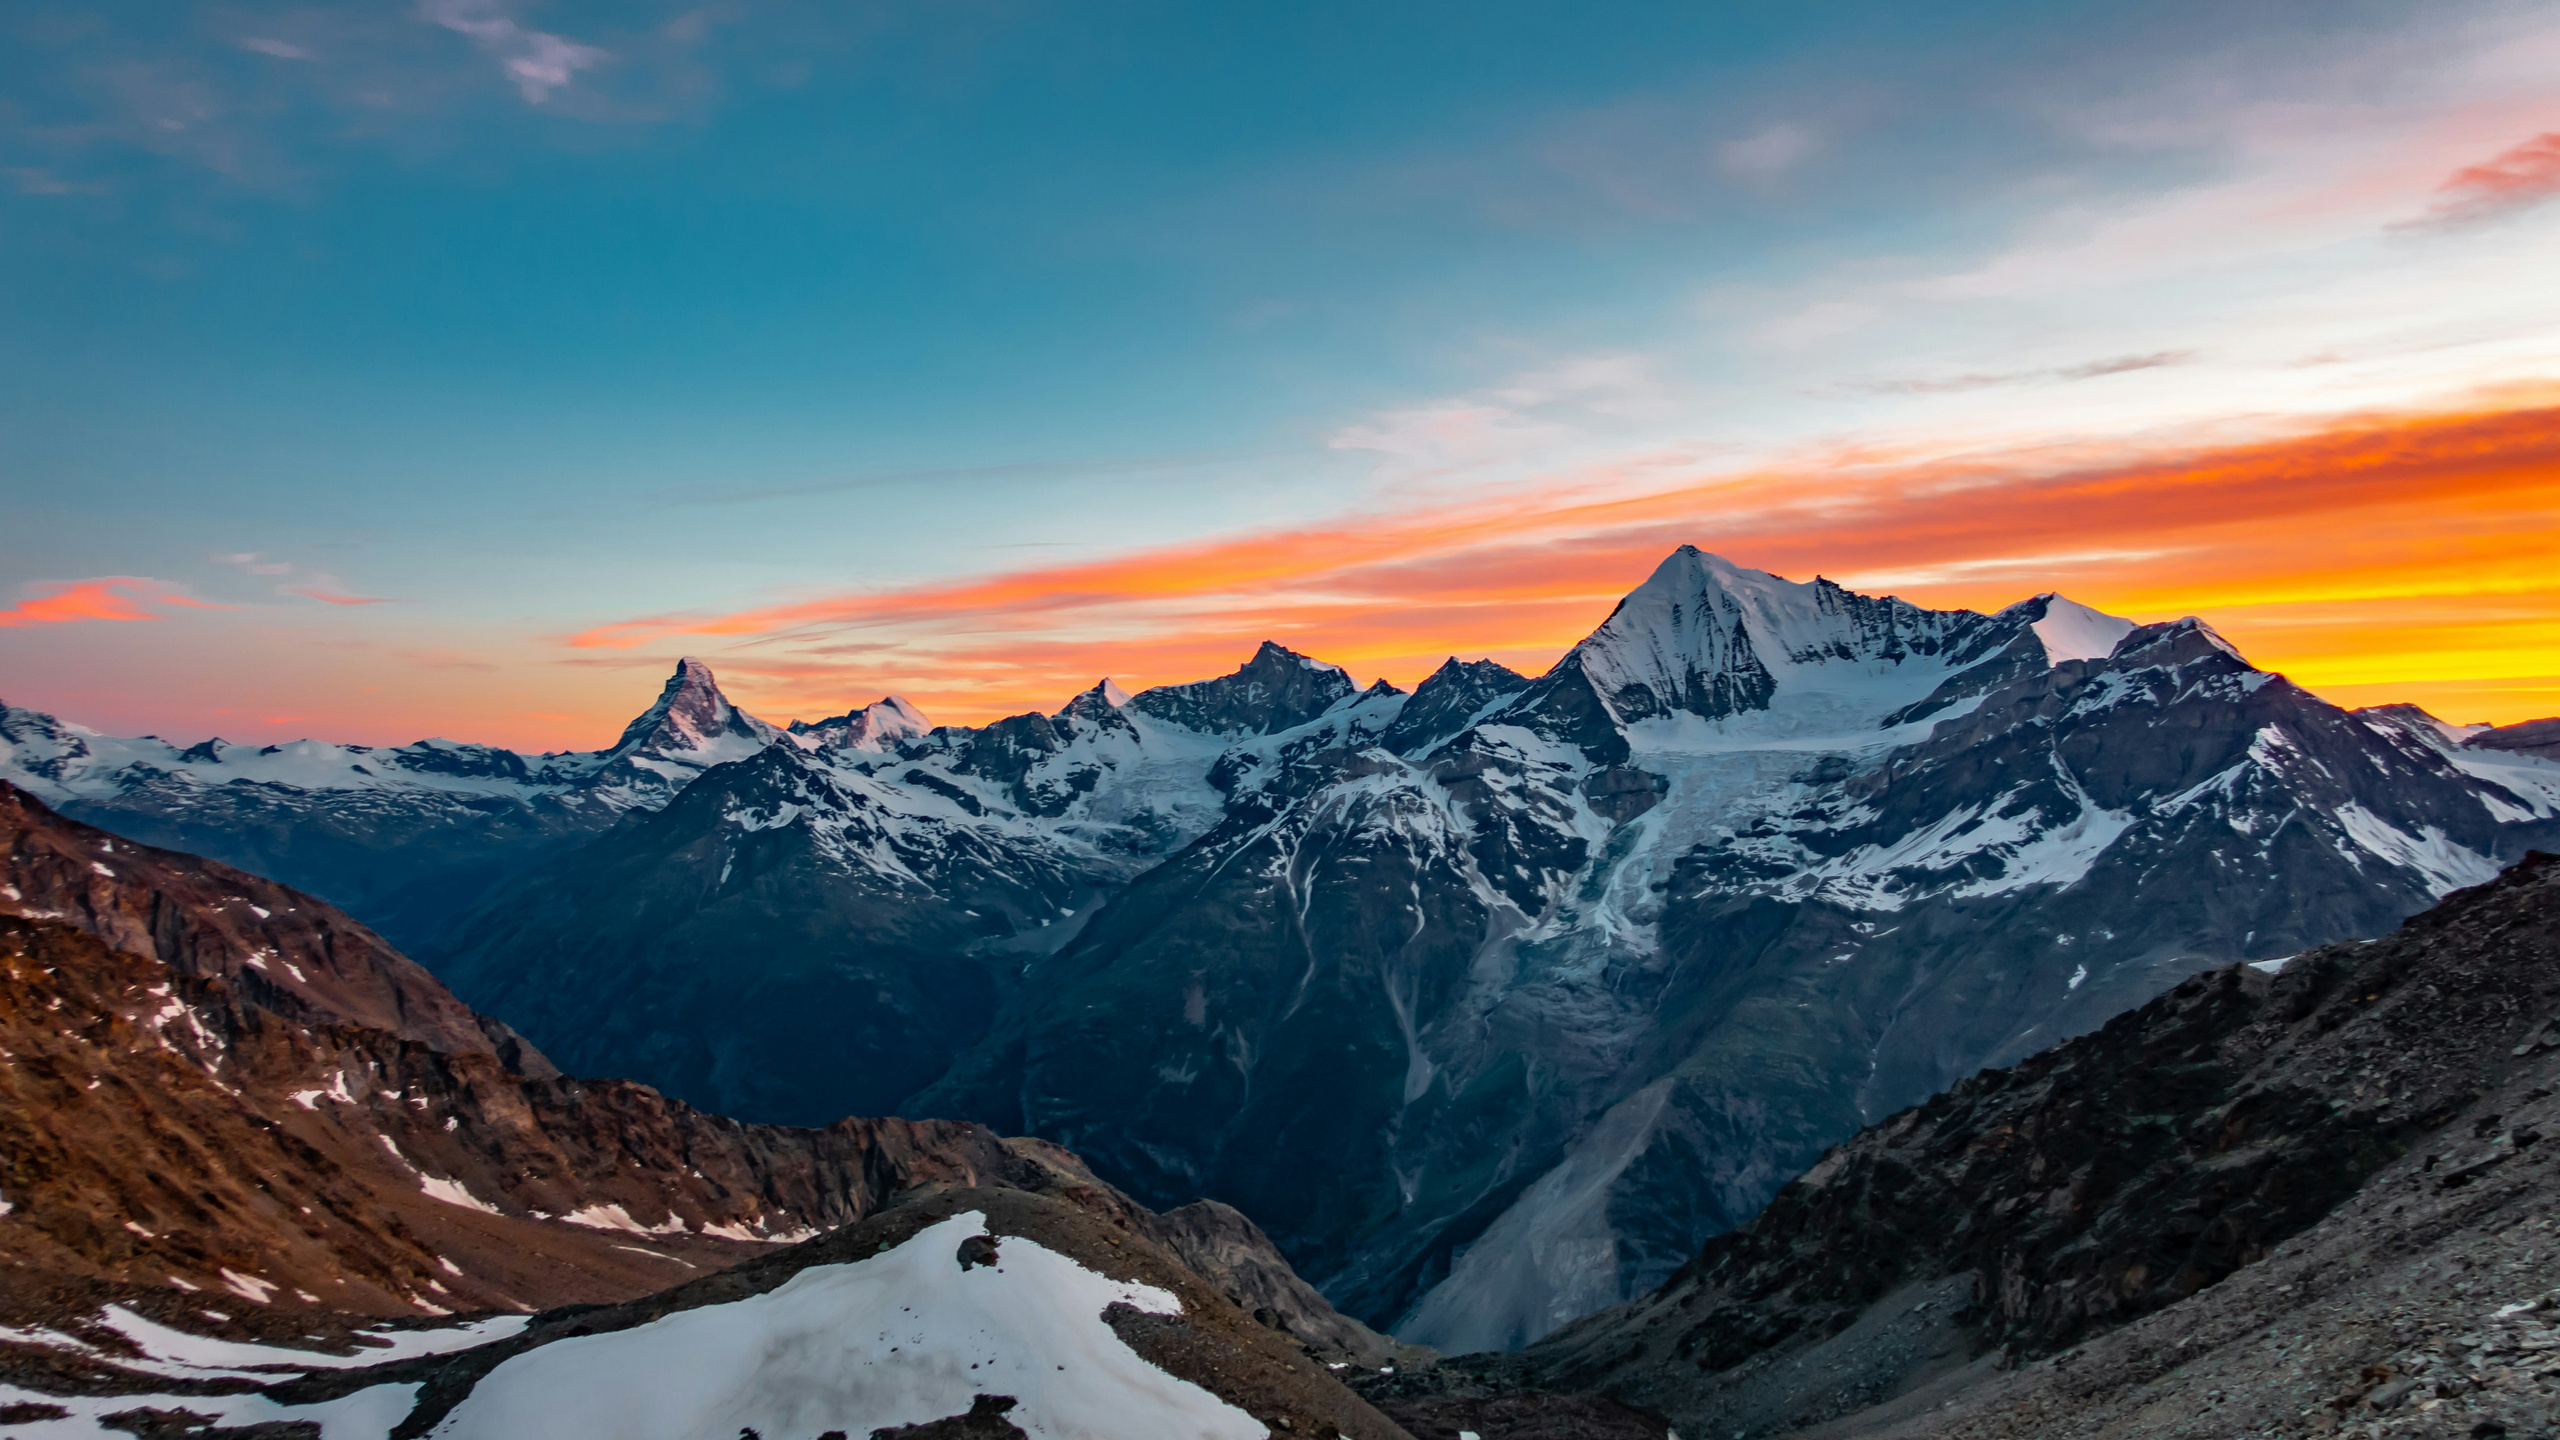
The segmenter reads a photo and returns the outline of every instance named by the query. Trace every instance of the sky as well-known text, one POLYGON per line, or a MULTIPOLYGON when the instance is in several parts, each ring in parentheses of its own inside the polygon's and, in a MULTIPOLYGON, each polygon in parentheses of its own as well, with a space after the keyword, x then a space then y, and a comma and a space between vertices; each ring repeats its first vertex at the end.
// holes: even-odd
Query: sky
POLYGON ((1929 605, 1993 608, 2048 589, 2141 621, 2202 614, 2256 661, 2346 705, 2411 700, 2457 722, 2560 714, 2560 3, 1363 4, 1220 5, 418 0, 325 4, 20 1, 0 10, 0 698, 116 733, 400 743, 432 734, 543 750, 603 746, 690 653, 756 714, 816 719, 897 692, 948 724, 1055 706, 1106 674, 1132 689, 1229 671, 1264 638, 1409 687, 1451 654, 1543 670, 1677 545, 1929 605))

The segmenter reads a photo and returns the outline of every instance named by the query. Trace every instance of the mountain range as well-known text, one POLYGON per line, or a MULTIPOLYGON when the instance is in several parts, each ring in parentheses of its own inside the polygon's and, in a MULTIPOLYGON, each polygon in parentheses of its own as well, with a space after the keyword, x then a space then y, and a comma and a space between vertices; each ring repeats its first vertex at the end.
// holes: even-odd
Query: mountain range
POLYGON ((2200 972, 2377 934, 2560 832, 2560 774, 2532 727, 2450 727, 2406 707, 2349 712, 2251 664, 2198 619, 2139 626, 2045 594, 1987 615, 1785 580, 1684 547, 1541 677, 1454 658, 1408 695, 1269 643, 1231 676, 1125 694, 1105 680, 1053 713, 937 728, 897 699, 783 730, 742 714, 693 660, 609 750, 542 757, 436 741, 395 748, 116 741, 25 710, 0 710, 0 774, 96 825, 270 872, 347 906, 573 1072, 630 1075, 691 1103, 756 1120, 820 1125, 850 1113, 948 1116, 1066 1145, 1145 1206, 1213 1197, 1239 1206, 1345 1312, 1446 1351, 1508 1349, 1657 1285, 1842 1138, 1973 1075, 2094 1029, 2200 972))

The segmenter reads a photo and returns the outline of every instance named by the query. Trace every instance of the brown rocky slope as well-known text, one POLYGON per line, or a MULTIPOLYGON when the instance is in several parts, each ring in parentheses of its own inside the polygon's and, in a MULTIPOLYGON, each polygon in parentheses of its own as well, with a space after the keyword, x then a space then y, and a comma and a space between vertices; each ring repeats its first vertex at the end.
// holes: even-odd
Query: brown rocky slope
POLYGON ((135 844, 65 818, 0 783, 0 1322, 59 1324, 113 1300, 187 1328, 297 1335, 355 1319, 625 1301, 866 1218, 922 1186, 1010 1188, 1050 1194, 1144 1228, 1212 1284, 1316 1351, 1374 1363, 1390 1346, 1332 1311, 1242 1215, 1206 1202, 1159 1218, 1128 1203, 1063 1150, 960 1122, 850 1119, 819 1129, 744 1124, 698 1111, 633 1082, 567 1079, 504 1025, 476 1014, 370 931, 319 900, 211 861, 135 844))

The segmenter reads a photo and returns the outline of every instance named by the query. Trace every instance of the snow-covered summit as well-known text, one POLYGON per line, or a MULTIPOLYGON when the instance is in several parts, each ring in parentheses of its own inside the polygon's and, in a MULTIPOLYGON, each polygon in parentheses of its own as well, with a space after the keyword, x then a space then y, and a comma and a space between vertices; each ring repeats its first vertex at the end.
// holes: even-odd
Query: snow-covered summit
POLYGON ((843 715, 813 723, 793 721, 787 730, 806 747, 882 752, 901 740, 921 736, 933 728, 921 710, 900 696, 889 695, 869 706, 852 709, 843 715))
POLYGON ((2071 661, 2094 661, 2106 659, 2135 626, 2133 621, 2101 612, 2049 591, 2026 603, 2041 611, 2028 625, 2045 649, 2049 662, 2056 665, 2071 661))
POLYGON ((745 741, 757 749, 781 737, 780 729, 741 711, 725 697, 707 663, 687 656, 679 660, 656 702, 629 724, 608 754, 615 757, 638 754, 667 755, 737 748, 734 742, 745 741))
POLYGON ((1970 611, 1928 611, 1897 598, 1861 596, 1823 578, 1796 583, 1684 545, 1667 559, 1549 673, 1578 672, 1621 724, 1683 713, 1710 720, 1766 709, 1787 691, 1859 689, 1873 679, 1900 676, 1899 682, 1881 687, 1867 708, 1879 715, 1924 696, 1954 661, 1976 659, 2002 623, 1970 611))

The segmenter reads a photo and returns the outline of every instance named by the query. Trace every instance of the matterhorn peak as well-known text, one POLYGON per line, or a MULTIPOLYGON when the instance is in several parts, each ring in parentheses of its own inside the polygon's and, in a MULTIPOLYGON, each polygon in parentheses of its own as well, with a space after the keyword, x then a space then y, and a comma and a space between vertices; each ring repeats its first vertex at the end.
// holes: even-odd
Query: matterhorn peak
POLYGON ((611 752, 617 754, 640 752, 662 754, 700 751, 716 746, 725 739, 747 740, 759 747, 781 734, 776 728, 737 709, 722 692, 708 663, 694 657, 681 657, 656 702, 628 725, 611 752))

